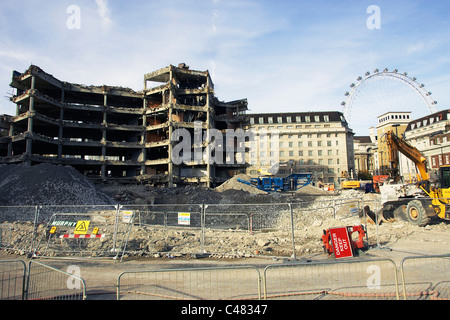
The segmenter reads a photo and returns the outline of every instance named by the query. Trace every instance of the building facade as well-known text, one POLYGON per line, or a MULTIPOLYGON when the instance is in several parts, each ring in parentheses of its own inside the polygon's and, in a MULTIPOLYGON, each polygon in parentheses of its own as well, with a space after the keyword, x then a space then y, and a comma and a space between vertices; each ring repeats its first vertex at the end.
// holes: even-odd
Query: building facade
MULTIPOLYGON (((450 110, 446 109, 412 121, 410 122, 405 130, 405 139, 411 144, 421 151, 422 154, 426 157, 428 164, 428 168, 432 171, 438 170, 441 165, 450 165, 450 110)), ((415 177, 415 172, 413 163, 409 160, 403 174, 406 178, 410 177, 415 177)))
MULTIPOLYGON (((383 136, 389 131, 393 131, 397 136, 402 137, 408 125, 411 120, 411 112, 387 112, 387 113, 380 115, 377 119, 376 133, 377 137, 378 147, 374 156, 376 157, 375 162, 377 165, 377 170, 376 174, 384 175, 388 175, 390 171, 389 155, 388 146, 386 140, 383 136)), ((405 157, 400 157, 400 168, 404 168, 406 166, 405 157)))
POLYGON ((369 177, 374 175, 374 168, 375 164, 374 159, 374 153, 377 148, 377 143, 373 136, 355 136, 354 139, 355 168, 356 179, 361 180, 368 180, 369 177))
MULTIPOLYGON (((252 176, 258 175, 258 170, 267 170, 276 165, 276 160, 280 164, 278 174, 286 175, 293 171, 298 172, 311 172, 315 174, 316 178, 321 180, 325 183, 333 183, 337 185, 344 173, 354 175, 355 171, 353 140, 353 134, 341 112, 303 112, 301 113, 273 113, 249 114, 250 120, 250 128, 256 133, 267 132, 269 136, 266 151, 260 148, 264 144, 257 140, 250 143, 248 158, 249 166, 246 173, 252 176), (271 133, 276 133, 276 139, 272 140, 271 133)), ((261 134, 256 136, 261 138, 261 134)))
POLYGON ((171 65, 144 76, 144 91, 136 92, 128 88, 107 86, 88 86, 61 81, 32 64, 25 73, 13 72, 11 86, 17 92, 10 100, 16 104, 16 116, 2 118, 3 131, 8 130, 8 135, 1 137, 1 162, 6 163, 26 162, 32 164, 45 162, 55 164, 70 165, 86 175, 103 179, 114 179, 133 178, 146 179, 153 183, 171 186, 181 183, 198 183, 210 186, 225 180, 235 173, 244 170, 243 164, 230 164, 218 166, 211 162, 206 151, 211 142, 204 138, 199 147, 205 156, 204 161, 176 163, 172 162, 172 150, 177 141, 173 135, 177 129, 183 129, 193 135, 195 122, 202 138, 209 129, 225 130, 231 128, 242 128, 246 126, 247 99, 230 102, 221 102, 214 96, 214 87, 208 71, 192 71, 184 63, 176 67, 171 65), (159 84, 151 87, 152 82, 159 84))

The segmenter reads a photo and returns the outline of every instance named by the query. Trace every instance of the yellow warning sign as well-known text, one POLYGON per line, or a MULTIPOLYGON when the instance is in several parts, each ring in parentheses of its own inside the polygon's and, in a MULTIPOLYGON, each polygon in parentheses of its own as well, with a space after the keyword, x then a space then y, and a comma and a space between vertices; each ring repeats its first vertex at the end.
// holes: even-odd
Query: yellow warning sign
POLYGON ((97 227, 93 229, 92 234, 97 235, 99 230, 99 228, 97 227))
POLYGON ((54 234, 55 233, 57 228, 53 226, 50 231, 50 234, 54 234))
POLYGON ((74 234, 85 234, 87 233, 90 222, 91 221, 78 221, 74 231, 74 234))

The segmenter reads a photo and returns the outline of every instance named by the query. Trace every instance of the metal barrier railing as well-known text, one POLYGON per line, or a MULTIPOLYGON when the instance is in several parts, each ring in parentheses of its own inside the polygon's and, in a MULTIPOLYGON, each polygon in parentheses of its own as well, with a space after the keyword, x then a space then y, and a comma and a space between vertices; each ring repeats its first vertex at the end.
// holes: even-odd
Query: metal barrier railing
MULTIPOLYGON (((347 260, 281 264, 265 266, 262 275, 258 267, 248 266, 197 268, 129 271, 122 272, 117 279, 116 299, 151 300, 221 300, 302 299, 320 299, 397 300, 402 299, 429 300, 448 300, 450 296, 450 254, 442 255, 407 257, 403 259, 399 271, 393 259, 351 259, 347 260)), ((1 283, 0 300, 83 300, 87 298, 85 280, 77 275, 80 271, 76 265, 69 266, 66 272, 33 260, 28 263, 28 273, 25 262, 21 260, 0 260, 1 283)))
MULTIPOLYGON (((45 256, 84 255, 89 254, 96 257, 113 256, 118 262, 119 252, 124 253, 124 248, 129 248, 129 252, 145 252, 145 248, 169 248, 172 253, 189 253, 236 254, 236 252, 223 252, 233 246, 216 247, 216 238, 224 232, 237 231, 249 234, 283 231, 285 238, 280 242, 292 244, 290 249, 284 246, 279 254, 296 257, 296 240, 295 233, 302 229, 311 218, 309 213, 314 212, 315 219, 340 219, 355 216, 352 207, 357 211, 362 209, 364 202, 361 198, 349 199, 331 199, 318 201, 307 201, 296 203, 225 204, 178 204, 93 206, 32 206, 16 208, 12 207, 0 207, 0 214, 10 214, 16 210, 22 216, 34 217, 34 223, 28 227, 33 231, 28 233, 27 239, 12 242, 11 249, 26 253, 30 257, 45 256), (138 242, 145 239, 129 232, 136 227, 146 232, 173 230, 184 230, 194 234, 194 239, 198 238, 199 246, 189 251, 190 245, 179 240, 190 240, 171 236, 172 231, 163 233, 164 245, 143 245, 139 246, 138 242), (72 233, 70 228, 63 223, 76 222, 82 220, 91 220, 89 233, 96 226, 104 233, 102 239, 86 238, 79 237, 75 239, 70 237, 60 240, 61 232, 72 233), (135 212, 134 224, 123 223, 121 218, 127 212, 135 212), (129 246, 126 240, 130 235, 134 245, 129 246), (48 232, 55 225, 57 230, 53 235, 48 232), (47 228, 41 228, 42 225, 47 225, 47 228)), ((260 250, 250 248, 244 252, 251 255, 260 250)), ((147 250, 151 254, 156 250, 147 250)), ((17 231, 13 229, 15 238, 17 231)), ((11 239, 11 230, 8 235, 11 239)))
POLYGON ((21 260, 0 260, 0 300, 23 300, 25 294, 26 264, 21 260))
POLYGON ((395 262, 389 259, 381 259, 379 260, 355 260, 309 263, 298 263, 282 265, 274 265, 268 266, 264 269, 263 280, 264 299, 362 299, 399 299, 398 280, 395 262))
POLYGON ((250 266, 242 266, 240 267, 218 267, 186 269, 153 270, 135 271, 126 271, 120 274, 117 281, 117 300, 123 299, 144 300, 254 300, 261 299, 260 274, 257 268, 250 266))
POLYGON ((435 255, 429 256, 407 257, 401 261, 401 273, 402 281, 403 297, 405 300, 410 299, 446 300, 450 299, 450 254, 445 255, 435 255))
MULTIPOLYGON (((29 262, 27 283, 26 288, 26 300, 85 300, 87 296, 86 293, 86 285, 84 279, 74 274, 60 270, 33 260, 29 262)), ((76 273, 77 267, 73 266, 74 273, 76 273)))

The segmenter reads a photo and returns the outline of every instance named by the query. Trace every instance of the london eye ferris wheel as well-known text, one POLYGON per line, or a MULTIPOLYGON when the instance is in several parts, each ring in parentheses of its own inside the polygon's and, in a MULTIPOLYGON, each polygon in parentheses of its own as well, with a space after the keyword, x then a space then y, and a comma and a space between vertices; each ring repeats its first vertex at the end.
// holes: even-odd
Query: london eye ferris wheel
POLYGON ((387 112, 398 112, 402 111, 411 112, 411 119, 416 119, 438 111, 436 106, 437 102, 431 97, 432 93, 426 90, 424 84, 418 82, 416 78, 408 76, 407 72, 401 73, 396 69, 390 72, 387 68, 383 70, 376 69, 372 72, 366 72, 364 76, 359 76, 354 83, 350 83, 350 90, 345 93, 346 100, 342 102, 343 113, 350 127, 356 135, 369 135, 369 127, 376 127, 377 123, 377 117, 387 112))

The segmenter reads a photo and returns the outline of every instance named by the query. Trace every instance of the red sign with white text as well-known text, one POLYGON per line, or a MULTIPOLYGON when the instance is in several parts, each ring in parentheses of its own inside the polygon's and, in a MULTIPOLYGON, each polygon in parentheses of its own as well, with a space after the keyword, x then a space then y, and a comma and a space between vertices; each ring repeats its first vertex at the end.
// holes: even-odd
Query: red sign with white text
POLYGON ((351 244, 348 232, 346 226, 341 228, 333 228, 329 229, 330 233, 331 241, 332 242, 335 256, 336 259, 348 257, 353 257, 353 253, 352 251, 351 244))

